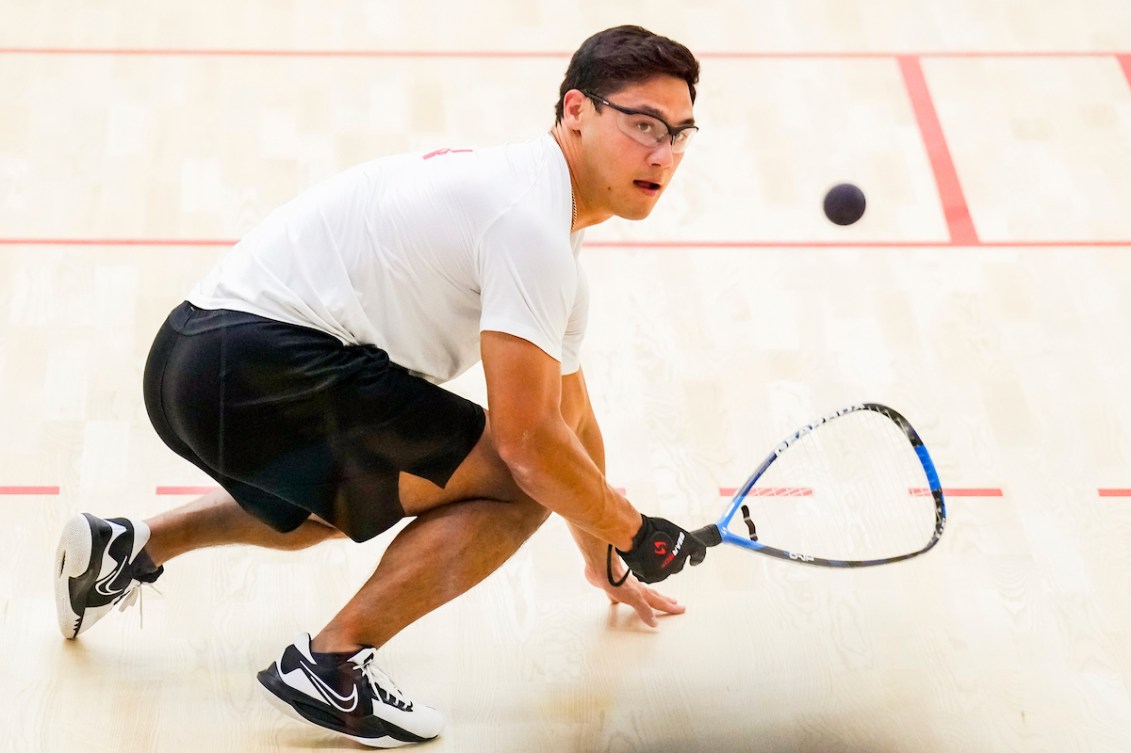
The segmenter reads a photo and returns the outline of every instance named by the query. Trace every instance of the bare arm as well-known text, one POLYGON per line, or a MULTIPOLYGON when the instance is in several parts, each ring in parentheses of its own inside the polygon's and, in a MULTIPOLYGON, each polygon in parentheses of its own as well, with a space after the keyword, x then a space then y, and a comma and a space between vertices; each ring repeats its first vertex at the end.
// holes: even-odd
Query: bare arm
MULTIPOLYGON (((603 476, 606 474, 604 441, 592 408, 583 375, 579 372, 562 377, 562 389, 561 410, 563 417, 603 476)), ((585 560, 587 576, 591 573, 602 573, 606 565, 605 558, 607 549, 604 544, 570 522, 570 531, 585 560)), ((624 569, 617 557, 614 574, 618 580, 624 569)))
MULTIPOLYGON (((586 579, 594 586, 603 590, 613 603, 622 602, 633 608, 644 622, 653 627, 657 626, 656 611, 672 614, 682 613, 686 610, 674 600, 630 578, 617 588, 608 582, 606 570, 607 545, 570 522, 570 531, 584 559, 586 579)), ((606 471, 604 441, 587 390, 583 374, 579 372, 562 377, 562 392, 561 411, 564 419, 603 475, 606 471)), ((620 581, 625 567, 618 557, 612 557, 613 578, 620 581)))
POLYGON ((578 542, 588 563, 605 541, 623 550, 629 549, 642 521, 641 515, 624 497, 607 485, 603 472, 604 456, 598 433, 595 459, 563 416, 562 381, 559 363, 530 342, 505 333, 487 331, 482 333, 481 346, 493 431, 500 456, 523 491, 567 520, 573 528, 591 537, 578 542))

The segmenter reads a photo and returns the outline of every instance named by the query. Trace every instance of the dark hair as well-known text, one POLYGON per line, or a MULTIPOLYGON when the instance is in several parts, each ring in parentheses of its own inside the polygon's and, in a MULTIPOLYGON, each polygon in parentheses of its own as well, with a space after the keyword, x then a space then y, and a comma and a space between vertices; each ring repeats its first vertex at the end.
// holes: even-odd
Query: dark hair
POLYGON ((695 100, 700 67, 693 54, 683 45, 668 38, 657 35, 639 26, 624 25, 598 32, 584 41, 572 57, 562 82, 556 108, 556 122, 562 122, 565 94, 573 88, 599 96, 606 96, 632 84, 641 83, 658 75, 668 75, 687 81, 692 104, 695 100))

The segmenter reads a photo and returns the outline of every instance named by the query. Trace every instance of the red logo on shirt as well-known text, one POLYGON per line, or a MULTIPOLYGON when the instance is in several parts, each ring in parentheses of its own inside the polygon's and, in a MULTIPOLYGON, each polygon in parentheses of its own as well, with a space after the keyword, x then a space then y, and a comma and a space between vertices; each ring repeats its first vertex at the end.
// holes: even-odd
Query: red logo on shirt
POLYGON ((452 153, 463 153, 472 152, 472 149, 458 149, 444 148, 429 153, 423 156, 424 161, 434 157, 452 153))

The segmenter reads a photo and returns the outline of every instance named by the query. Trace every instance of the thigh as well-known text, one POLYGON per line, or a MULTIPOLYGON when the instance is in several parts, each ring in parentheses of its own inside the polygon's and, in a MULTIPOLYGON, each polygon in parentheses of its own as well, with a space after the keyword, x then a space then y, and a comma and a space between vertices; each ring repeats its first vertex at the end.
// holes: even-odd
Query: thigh
POLYGON ((300 523, 292 505, 318 516, 359 542, 382 532, 406 514, 400 499, 401 479, 407 475, 444 489, 480 442, 486 421, 484 409, 391 363, 384 351, 373 346, 346 346, 324 333, 234 312, 195 312, 177 327, 179 337, 163 365, 158 409, 177 438, 246 509, 282 528, 300 523))
POLYGON ((493 437, 489 415, 485 414, 485 427, 479 439, 443 487, 416 476, 402 473, 399 480, 400 503, 407 515, 418 515, 431 509, 458 502, 479 499, 519 503, 536 503, 521 490, 507 466, 498 454, 493 437))

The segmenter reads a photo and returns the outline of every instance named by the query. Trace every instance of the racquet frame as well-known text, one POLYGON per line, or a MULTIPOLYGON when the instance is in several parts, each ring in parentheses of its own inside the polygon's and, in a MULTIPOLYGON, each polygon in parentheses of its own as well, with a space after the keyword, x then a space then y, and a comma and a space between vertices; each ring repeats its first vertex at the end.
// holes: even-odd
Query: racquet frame
POLYGON ((810 423, 777 445, 736 493, 717 522, 691 532, 697 538, 708 547, 724 543, 782 559, 818 566, 840 568, 865 567, 899 562, 927 552, 937 544, 944 531, 946 523, 946 511, 943 490, 933 462, 926 447, 916 431, 900 413, 889 407, 876 403, 861 403, 846 407, 810 423), (905 435, 921 463, 928 485, 926 489, 908 490, 914 494, 928 494, 934 499, 935 521, 932 537, 923 547, 915 551, 887 558, 866 560, 847 560, 827 559, 765 545, 753 538, 739 535, 729 530, 729 525, 760 478, 791 445, 807 434, 825 424, 858 411, 870 411, 883 416, 893 422, 905 435))

